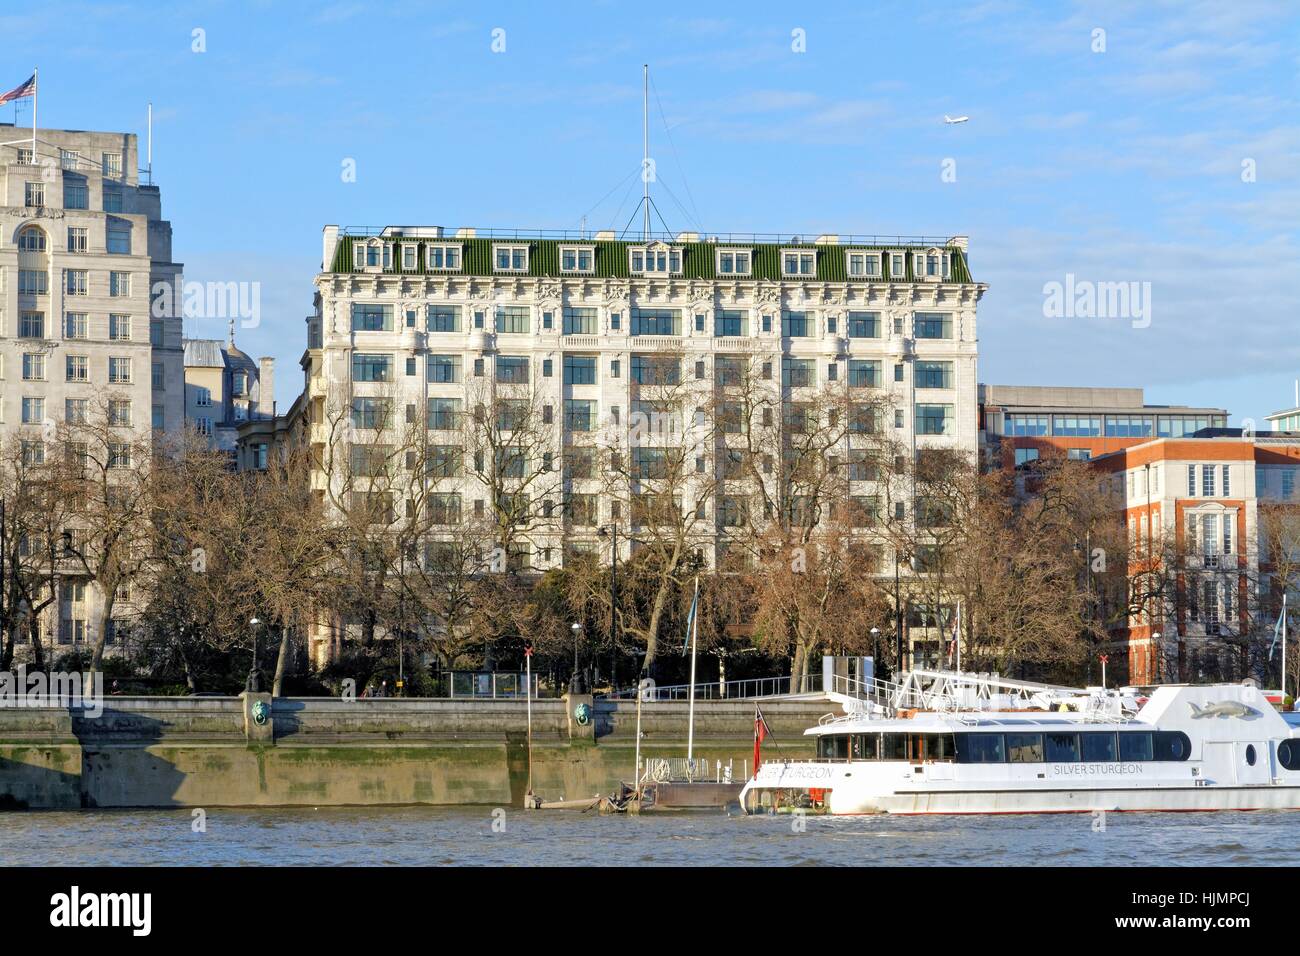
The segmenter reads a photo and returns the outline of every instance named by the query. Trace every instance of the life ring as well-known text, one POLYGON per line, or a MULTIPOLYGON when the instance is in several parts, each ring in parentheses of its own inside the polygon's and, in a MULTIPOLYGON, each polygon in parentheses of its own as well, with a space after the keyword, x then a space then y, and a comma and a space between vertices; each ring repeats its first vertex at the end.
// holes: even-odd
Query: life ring
POLYGON ((585 701, 577 705, 574 709, 574 718, 579 725, 584 726, 588 724, 590 720, 590 707, 585 701))

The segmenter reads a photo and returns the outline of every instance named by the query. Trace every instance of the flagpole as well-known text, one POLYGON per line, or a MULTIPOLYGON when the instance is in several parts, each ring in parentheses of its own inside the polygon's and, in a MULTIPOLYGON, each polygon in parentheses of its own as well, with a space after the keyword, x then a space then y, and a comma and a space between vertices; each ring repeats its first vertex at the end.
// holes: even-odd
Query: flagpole
POLYGON ((691 632, 691 658, 688 715, 688 778, 691 774, 691 767, 693 759, 693 723, 695 696, 696 664, 696 651, 698 627, 698 574, 695 580, 695 588, 692 609, 691 632))
POLYGON ((1282 673, 1281 677, 1282 703, 1283 708, 1285 711, 1286 683, 1286 675, 1287 625, 1286 617, 1287 605, 1287 594, 1284 586, 1282 606, 1281 631, 1282 633, 1282 673))
POLYGON ((954 637, 956 648, 956 671, 960 674, 962 670, 961 661, 961 615, 962 607, 960 599, 957 604, 956 615, 956 631, 954 637))
POLYGON ((39 85, 38 78, 38 68, 34 68, 33 81, 33 109, 32 132, 32 159, 33 163, 38 163, 37 154, 37 138, 36 134, 37 128, 37 114, 38 92, 39 85))

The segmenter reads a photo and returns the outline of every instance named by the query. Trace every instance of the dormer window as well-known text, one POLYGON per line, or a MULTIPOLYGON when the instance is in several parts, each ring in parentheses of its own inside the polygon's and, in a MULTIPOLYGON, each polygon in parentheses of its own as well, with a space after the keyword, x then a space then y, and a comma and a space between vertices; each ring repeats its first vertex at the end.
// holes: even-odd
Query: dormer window
POLYGON ((630 270, 633 274, 650 275, 672 275, 681 273, 682 257, 681 250, 662 243, 653 243, 643 248, 634 248, 629 251, 629 262, 630 270))
POLYGON ((751 272, 751 250, 720 249, 717 253, 717 272, 719 276, 748 276, 751 272))
POLYGON ((403 271, 412 271, 416 270, 418 263, 418 249, 416 245, 412 244, 404 244, 401 246, 402 266, 403 271))
POLYGON ((905 259, 904 254, 900 252, 895 252, 890 254, 890 279, 902 279, 906 278, 905 259))
POLYGON ((455 245, 429 245, 426 249, 426 267, 430 270, 444 271, 459 270, 461 266, 461 255, 460 248, 455 245))
POLYGON ((494 245, 494 264, 496 272, 511 272, 520 273, 527 272, 529 267, 529 251, 527 245, 494 245))
POLYGON ((847 260, 847 273, 850 279, 864 279, 879 278, 881 274, 881 254, 876 252, 854 251, 846 252, 847 260))
POLYGON ((369 270, 388 267, 390 260, 389 246, 376 240, 354 243, 354 268, 369 270))
POLYGON ((816 269, 816 253, 811 250, 783 250, 781 255, 782 265, 782 275, 786 277, 811 277, 815 275, 816 269))
POLYGON ((562 273, 585 274, 591 274, 594 270, 594 247, 588 246, 560 246, 561 269, 562 273))

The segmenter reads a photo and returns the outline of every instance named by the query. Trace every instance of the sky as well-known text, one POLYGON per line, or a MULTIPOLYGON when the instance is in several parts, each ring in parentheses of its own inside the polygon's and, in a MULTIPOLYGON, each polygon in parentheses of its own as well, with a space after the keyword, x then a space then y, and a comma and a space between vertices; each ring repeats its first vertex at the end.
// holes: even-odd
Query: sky
MULTIPOLYGON (((625 228, 638 198, 642 146, 642 63, 651 65, 650 132, 656 206, 670 231, 969 236, 972 274, 989 288, 978 310, 980 381, 996 384, 1146 386, 1147 401, 1227 408, 1234 424, 1292 406, 1300 357, 1300 5, 1288 0, 1060 3, 1037 2, 748 4, 300 2, 43 3, 0 9, 0 91, 17 85, 39 66, 41 126, 138 132, 144 140, 147 103, 154 107, 153 172, 187 280, 259 283, 260 321, 236 332, 241 349, 276 358, 276 396, 283 408, 297 395, 323 226, 425 225, 563 229, 625 228), (1051 284, 1132 283, 1142 305, 1118 316, 1051 308, 1051 284)), ((191 318, 187 336, 225 337, 226 320, 191 318)), ((0 108, 0 121, 31 124, 27 102, 0 108)))

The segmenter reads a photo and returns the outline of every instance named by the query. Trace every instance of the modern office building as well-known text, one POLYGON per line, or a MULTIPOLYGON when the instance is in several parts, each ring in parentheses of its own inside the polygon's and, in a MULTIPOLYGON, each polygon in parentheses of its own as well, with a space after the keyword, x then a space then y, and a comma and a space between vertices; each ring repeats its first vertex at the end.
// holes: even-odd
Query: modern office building
POLYGON ((274 414, 274 358, 264 356, 255 361, 234 344, 234 320, 230 321, 229 339, 184 339, 185 391, 185 418, 198 434, 207 437, 212 448, 233 453, 236 448, 239 426, 245 422, 270 419, 274 414))
MULTIPOLYGON (((159 186, 140 180, 135 134, 38 129, 33 143, 29 130, 0 123, 0 257, 0 438, 21 443, 24 455, 43 456, 50 429, 67 420, 104 413, 113 427, 147 440, 157 433, 180 430, 184 417, 184 374, 180 315, 169 299, 154 308, 151 293, 156 283, 178 283, 182 266, 173 260, 171 225, 162 216, 159 186)), ((70 579, 42 624, 56 652, 93 640, 98 597, 85 583, 70 579)))
MULTIPOLYGON (((1161 566, 1170 587, 1161 587, 1162 598, 1143 603, 1115 633, 1128 647, 1128 680, 1135 684, 1258 676, 1260 640, 1271 632, 1276 612, 1278 556, 1290 548, 1289 535, 1269 526, 1267 513, 1277 522, 1300 501, 1300 438, 1236 433, 1210 437, 1157 438, 1095 458, 1092 465, 1101 472, 1127 526, 1130 548, 1128 573, 1137 580, 1147 568, 1161 566)), ((1286 587, 1296 588, 1296 568, 1288 566, 1286 587)), ((1145 590, 1139 582, 1129 592, 1145 590)))
POLYGON ((979 385, 979 402, 984 461, 987 467, 1016 467, 1050 454, 1060 454, 1083 461, 1159 438, 1179 438, 1207 429, 1225 429, 1229 412, 1221 408, 1151 405, 1145 402, 1142 388, 1111 388, 979 385))
MULTIPOLYGON (((316 280, 316 313, 309 318, 305 413, 318 460, 327 459, 342 416, 351 415, 352 438, 390 448, 402 439, 373 437, 419 425, 420 441, 445 451, 445 461, 420 481, 436 481, 437 509, 449 537, 459 524, 491 515, 500 503, 469 460, 462 423, 484 401, 500 400, 534 408, 547 436, 527 453, 547 476, 532 483, 534 521, 508 557, 514 566, 540 571, 557 566, 573 551, 610 552, 600 529, 621 523, 620 558, 629 555, 638 521, 634 487, 631 513, 620 511, 620 496, 590 464, 589 449, 641 420, 654 422, 666 387, 699 388, 699 402, 735 386, 746 368, 784 411, 752 427, 788 432, 819 390, 843 388, 850 394, 886 397, 891 413, 872 423, 910 456, 929 448, 956 448, 974 457, 978 448, 976 307, 986 287, 971 277, 965 239, 890 239, 827 235, 816 237, 661 235, 627 241, 610 232, 554 234, 395 226, 360 232, 324 229, 322 269, 316 280)), ((702 518, 691 544, 713 563, 738 507, 718 483, 733 456, 725 436, 695 459, 698 486, 717 490, 712 499, 691 505, 702 518)), ((632 479, 652 474, 661 448, 630 448, 632 479)), ((853 496, 869 500, 882 476, 850 472, 853 496)), ((696 441, 700 420, 686 415, 674 437, 649 443, 696 441)), ((852 460, 853 438, 846 436, 841 454, 852 460)), ((767 460, 765 475, 780 471, 777 463, 767 460)))

